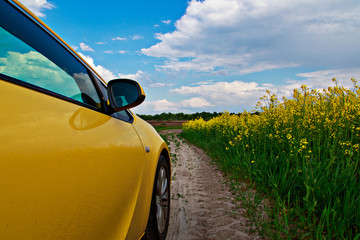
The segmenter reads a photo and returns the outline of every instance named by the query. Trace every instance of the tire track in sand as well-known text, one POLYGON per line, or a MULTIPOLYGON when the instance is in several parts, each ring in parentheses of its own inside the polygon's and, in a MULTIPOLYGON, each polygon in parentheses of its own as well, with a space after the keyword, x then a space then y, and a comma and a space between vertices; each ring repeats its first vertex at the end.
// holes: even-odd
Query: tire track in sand
MULTIPOLYGON (((182 140, 176 135, 173 137, 169 136, 168 139, 170 149, 172 156, 172 176, 171 195, 170 218, 170 223, 168 231, 167 240, 212 240, 219 239, 223 240, 232 239, 237 240, 260 239, 257 235, 249 233, 248 220, 243 215, 246 210, 237 208, 234 202, 234 198, 229 189, 224 183, 224 178, 214 165, 210 164, 210 158, 200 149, 182 140)), ((165 133, 171 133, 170 130, 165 133)))

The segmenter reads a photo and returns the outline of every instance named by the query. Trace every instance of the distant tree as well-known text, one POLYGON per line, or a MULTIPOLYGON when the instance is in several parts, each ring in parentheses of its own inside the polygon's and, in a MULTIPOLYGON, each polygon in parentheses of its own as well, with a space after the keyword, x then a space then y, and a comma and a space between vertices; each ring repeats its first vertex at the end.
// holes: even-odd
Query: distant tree
POLYGON ((187 121, 188 120, 192 120, 200 118, 200 117, 207 121, 222 114, 223 113, 212 112, 214 113, 206 112, 202 112, 200 113, 198 112, 190 114, 184 113, 165 113, 164 111, 164 113, 152 115, 142 114, 138 114, 138 116, 139 116, 145 120, 151 120, 166 121, 183 120, 187 121))

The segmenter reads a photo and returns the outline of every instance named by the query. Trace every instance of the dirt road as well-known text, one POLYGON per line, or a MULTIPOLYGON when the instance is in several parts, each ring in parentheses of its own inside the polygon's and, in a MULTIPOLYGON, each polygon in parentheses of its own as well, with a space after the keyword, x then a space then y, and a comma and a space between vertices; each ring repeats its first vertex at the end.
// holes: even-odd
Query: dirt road
POLYGON ((224 179, 222 175, 210 161, 209 157, 201 150, 185 142, 169 130, 169 134, 170 149, 172 156, 172 175, 171 198, 171 215, 168 233, 167 240, 192 240, 217 239, 221 240, 234 239, 238 240, 249 239, 260 239, 257 235, 249 233, 247 225, 248 221, 243 216, 244 210, 235 206, 232 194, 224 183, 224 179))

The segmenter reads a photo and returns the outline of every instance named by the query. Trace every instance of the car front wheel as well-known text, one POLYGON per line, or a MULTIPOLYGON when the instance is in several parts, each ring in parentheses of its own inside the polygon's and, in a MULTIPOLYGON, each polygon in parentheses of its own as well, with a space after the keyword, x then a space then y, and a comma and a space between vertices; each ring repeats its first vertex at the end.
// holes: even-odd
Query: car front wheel
POLYGON ((145 234, 145 239, 152 240, 165 240, 168 228, 169 223, 170 209, 170 171, 169 166, 164 156, 162 154, 159 159, 154 185, 152 199, 150 214, 147 227, 145 234))

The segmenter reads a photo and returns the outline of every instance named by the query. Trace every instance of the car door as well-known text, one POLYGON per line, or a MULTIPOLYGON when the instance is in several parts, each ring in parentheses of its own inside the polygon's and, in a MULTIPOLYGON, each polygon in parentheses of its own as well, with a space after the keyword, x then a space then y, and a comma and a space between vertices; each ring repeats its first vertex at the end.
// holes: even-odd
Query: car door
POLYGON ((0 239, 124 239, 128 230, 140 187, 141 177, 144 170, 144 154, 143 147, 131 123, 109 116, 105 111, 105 101, 89 74, 88 69, 57 40, 25 14, 4 1, 0 1, 0 106, 0 155, 0 239))

